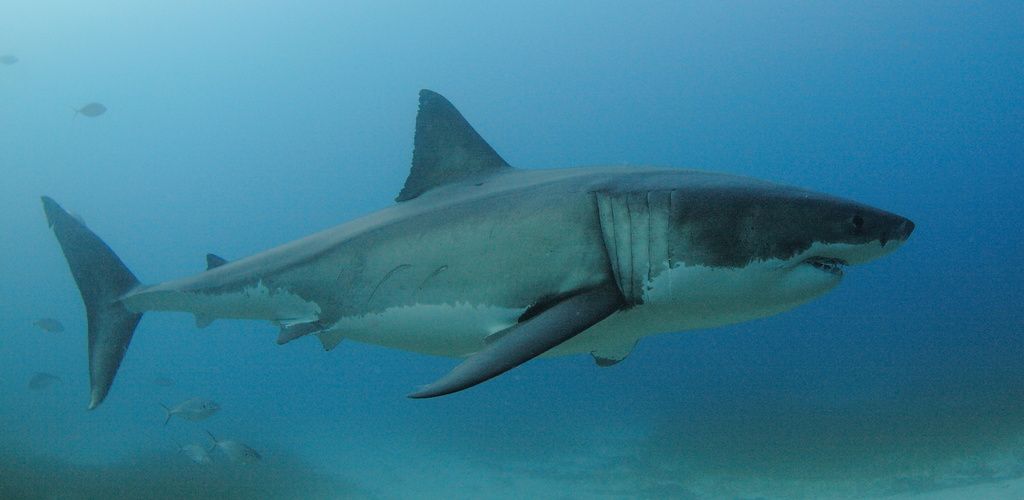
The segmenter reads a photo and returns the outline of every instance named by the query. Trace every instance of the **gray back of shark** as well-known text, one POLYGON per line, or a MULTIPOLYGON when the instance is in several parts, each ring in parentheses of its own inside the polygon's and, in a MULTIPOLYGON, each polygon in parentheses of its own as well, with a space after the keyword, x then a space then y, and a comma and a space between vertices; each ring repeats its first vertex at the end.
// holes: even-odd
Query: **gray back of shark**
POLYGON ((155 310, 192 312, 200 328, 216 318, 267 320, 280 326, 279 344, 314 333, 328 350, 345 338, 425 354, 467 358, 448 374, 409 397, 434 397, 471 387, 535 357, 589 352, 602 367, 625 359, 639 338, 659 333, 712 327, 769 316, 796 307, 837 287, 846 268, 886 256, 906 241, 915 226, 910 220, 879 209, 818 192, 730 174, 664 167, 616 166, 526 170, 510 167, 443 96, 423 89, 416 124, 412 170, 394 206, 327 230, 231 263, 211 255, 205 272, 157 285, 143 286, 102 240, 48 197, 42 198, 47 219, 61 245, 88 311, 92 409, 104 399, 143 312, 155 310))

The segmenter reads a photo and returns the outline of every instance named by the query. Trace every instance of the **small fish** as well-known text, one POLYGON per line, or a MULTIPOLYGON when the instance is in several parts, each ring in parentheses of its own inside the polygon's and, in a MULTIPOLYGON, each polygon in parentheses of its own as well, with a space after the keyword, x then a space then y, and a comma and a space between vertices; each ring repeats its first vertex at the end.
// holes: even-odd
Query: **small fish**
POLYGON ((7 65, 12 65, 18 62, 19 58, 15 56, 10 54, 5 54, 7 55, 0 56, 0 64, 7 65))
POLYGON ((71 108, 75 113, 72 118, 74 119, 79 113, 88 117, 95 117, 104 113, 108 109, 103 104, 96 102, 91 102, 78 109, 71 108))
POLYGON ((256 450, 243 443, 231 440, 218 441, 209 431, 207 431, 214 443, 214 447, 218 447, 233 461, 244 463, 253 463, 261 461, 262 458, 256 450))
POLYGON ((161 404, 166 413, 165 426, 173 415, 177 415, 183 419, 193 421, 206 419, 214 415, 220 408, 219 404, 212 400, 199 397, 194 397, 183 402, 171 409, 161 404))
POLYGON ((65 330, 64 326, 57 320, 52 318, 46 317, 37 320, 33 322, 33 325, 47 332, 52 333, 60 333, 65 330))
POLYGON ((161 387, 170 387, 174 385, 174 380, 170 378, 161 376, 159 377, 155 377, 150 380, 151 384, 161 387))
POLYGON ((178 453, 185 453, 188 458, 194 462, 204 464, 212 463, 213 459, 210 453, 213 448, 208 450, 198 444, 190 444, 183 446, 175 441, 175 443, 178 447, 178 453))
POLYGON ((40 372, 32 376, 27 385, 28 389, 35 391, 41 391, 46 389, 56 382, 60 382, 61 381, 60 377, 47 373, 40 372))

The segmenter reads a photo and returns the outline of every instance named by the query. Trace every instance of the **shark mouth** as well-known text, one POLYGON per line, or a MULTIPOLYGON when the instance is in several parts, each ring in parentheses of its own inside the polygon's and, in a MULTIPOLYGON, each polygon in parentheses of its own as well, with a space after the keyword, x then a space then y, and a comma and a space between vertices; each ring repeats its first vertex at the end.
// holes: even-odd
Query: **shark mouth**
POLYGON ((844 274, 844 266, 848 265, 846 261, 838 258, 816 256, 805 259, 804 263, 809 264, 822 271, 825 272, 842 276, 844 274))

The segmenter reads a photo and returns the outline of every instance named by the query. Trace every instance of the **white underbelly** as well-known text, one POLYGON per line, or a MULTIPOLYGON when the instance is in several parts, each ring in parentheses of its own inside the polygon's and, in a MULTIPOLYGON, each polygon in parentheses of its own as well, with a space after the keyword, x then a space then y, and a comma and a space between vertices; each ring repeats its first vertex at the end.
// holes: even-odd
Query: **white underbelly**
POLYGON ((466 357, 485 347, 484 339, 489 335, 514 325, 526 309, 512 309, 493 306, 458 303, 439 305, 421 305, 393 307, 381 312, 343 318, 326 331, 319 334, 322 338, 346 339, 418 353, 452 357, 466 357))
MULTIPOLYGON (((784 266, 777 262, 760 262, 738 269, 716 268, 701 266, 679 266, 663 272, 645 284, 644 303, 617 313, 543 355, 554 356, 590 352, 611 346, 619 346, 653 334, 716 327, 769 316, 798 306, 833 289, 842 279, 829 276, 808 266, 784 266)), ((525 310, 475 304, 458 303, 439 305, 416 305, 389 308, 381 312, 343 318, 319 336, 336 341, 342 338, 419 353, 453 357, 466 357, 482 349, 487 336, 514 325, 525 310)))

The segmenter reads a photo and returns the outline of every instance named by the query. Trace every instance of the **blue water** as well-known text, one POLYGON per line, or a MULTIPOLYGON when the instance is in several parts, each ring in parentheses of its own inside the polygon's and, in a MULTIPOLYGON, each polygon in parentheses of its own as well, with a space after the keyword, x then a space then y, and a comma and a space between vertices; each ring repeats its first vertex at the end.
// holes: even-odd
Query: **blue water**
POLYGON ((0 66, 0 423, 0 496, 36 498, 182 497, 301 498, 859 498, 1011 479, 1024 475, 1024 263, 1024 7, 1018 2, 209 2, 39 1, 0 6, 0 54, 16 55, 18 63, 0 66), (199 331, 185 314, 153 313, 144 317, 107 402, 89 413, 84 308, 38 202, 44 193, 83 217, 145 283, 156 283, 202 271, 207 251, 234 260, 391 205, 408 172, 418 89, 444 93, 508 162, 523 169, 622 163, 692 167, 755 176, 844 196, 909 217, 918 225, 911 240, 892 256, 850 270, 838 290, 794 311, 733 327, 649 337, 620 365, 599 370, 586 355, 536 360, 472 390, 435 400, 406 400, 403 395, 449 370, 452 361, 348 342, 326 354, 313 338, 277 347, 274 326, 223 320, 199 331), (204 431, 248 443, 265 456, 259 465, 229 464, 222 453, 206 469, 177 454, 173 440, 208 444, 204 431), (194 396, 214 398, 224 409, 208 421, 163 423, 161 408, 194 396), (26 390, 27 379, 39 371, 60 375, 62 382, 40 393, 26 390), (61 335, 42 332, 30 323, 48 315, 65 323, 61 335), (94 100, 107 106, 105 115, 72 118, 72 110, 94 100), (170 388, 151 383, 157 376, 174 380, 170 388))

